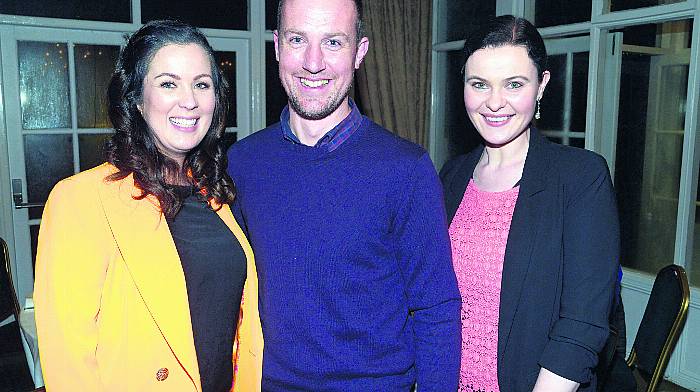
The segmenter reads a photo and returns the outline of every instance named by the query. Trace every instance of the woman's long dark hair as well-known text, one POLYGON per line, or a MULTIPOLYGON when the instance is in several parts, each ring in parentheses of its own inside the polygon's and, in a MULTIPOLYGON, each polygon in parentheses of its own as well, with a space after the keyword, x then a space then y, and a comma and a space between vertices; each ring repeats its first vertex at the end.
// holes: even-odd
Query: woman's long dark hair
POLYGON ((218 204, 231 203, 235 195, 234 183, 226 173, 227 159, 222 138, 228 106, 227 98, 228 84, 215 61, 213 50, 202 33, 193 26, 174 20, 160 20, 147 23, 129 38, 119 57, 108 88, 109 116, 115 130, 114 134, 106 145, 107 160, 119 170, 106 178, 110 181, 121 180, 132 174, 136 185, 142 192, 136 199, 142 199, 152 194, 159 200, 161 211, 168 217, 172 217, 180 210, 183 200, 167 182, 165 178, 188 178, 204 200, 214 199, 218 204), (182 45, 195 44, 201 47, 209 57, 215 95, 215 107, 210 128, 200 144, 188 152, 181 167, 158 150, 152 133, 137 107, 143 100, 144 81, 150 64, 157 51, 170 44, 182 45))

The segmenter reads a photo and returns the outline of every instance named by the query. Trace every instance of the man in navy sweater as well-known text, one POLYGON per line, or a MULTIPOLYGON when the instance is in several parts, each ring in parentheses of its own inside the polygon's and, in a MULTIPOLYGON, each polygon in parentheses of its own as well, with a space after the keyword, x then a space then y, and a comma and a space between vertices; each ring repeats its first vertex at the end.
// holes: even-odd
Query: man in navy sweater
POLYGON ((235 143, 228 152, 229 171, 237 187, 236 215, 247 230, 255 254, 259 279, 260 310, 265 341, 262 385, 264 391, 409 391, 416 382, 420 392, 457 390, 460 361, 460 297, 451 263, 451 253, 440 186, 428 154, 421 147, 399 138, 360 114, 348 94, 355 72, 365 56, 370 41, 362 33, 360 3, 354 0, 281 0, 274 40, 280 78, 290 100, 278 123, 235 143))

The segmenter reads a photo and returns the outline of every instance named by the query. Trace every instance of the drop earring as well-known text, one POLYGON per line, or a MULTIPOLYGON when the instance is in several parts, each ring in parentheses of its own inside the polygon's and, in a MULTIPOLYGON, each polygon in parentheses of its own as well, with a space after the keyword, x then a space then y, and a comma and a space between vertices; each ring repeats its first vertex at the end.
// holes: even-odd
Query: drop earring
POLYGON ((538 120, 539 120, 541 116, 540 113, 540 101, 541 100, 537 99, 537 103, 536 112, 534 116, 535 119, 538 120))

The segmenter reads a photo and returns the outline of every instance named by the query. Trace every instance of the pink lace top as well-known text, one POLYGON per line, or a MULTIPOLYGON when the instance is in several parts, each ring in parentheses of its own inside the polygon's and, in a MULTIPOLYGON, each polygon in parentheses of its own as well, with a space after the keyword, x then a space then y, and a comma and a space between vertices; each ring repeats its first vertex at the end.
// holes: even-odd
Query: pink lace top
POLYGON ((471 179, 449 229, 452 249, 453 262, 463 303, 461 312, 462 326, 462 352, 459 391, 478 392, 498 392, 497 367, 497 354, 499 307, 501 280, 505 250, 513 213, 519 191, 519 186, 502 192, 487 192, 479 190, 471 179))

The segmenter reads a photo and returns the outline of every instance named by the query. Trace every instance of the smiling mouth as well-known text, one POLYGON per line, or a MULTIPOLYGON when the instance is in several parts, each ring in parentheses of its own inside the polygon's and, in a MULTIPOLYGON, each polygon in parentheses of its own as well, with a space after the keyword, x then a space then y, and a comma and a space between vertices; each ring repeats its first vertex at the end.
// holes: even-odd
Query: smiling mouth
POLYGON ((192 127, 196 124, 198 119, 186 118, 170 117, 169 120, 173 125, 180 127, 188 128, 192 127))
POLYGON ((514 116, 515 115, 495 116, 490 116, 484 115, 482 114, 486 121, 492 123, 501 123, 505 122, 514 116))
POLYGON ((303 78, 300 78, 300 83, 303 85, 307 87, 314 88, 318 88, 320 87, 328 84, 330 80, 328 79, 315 80, 311 80, 303 78))

